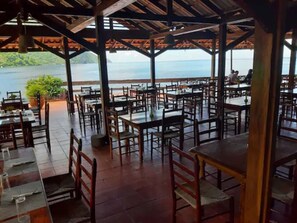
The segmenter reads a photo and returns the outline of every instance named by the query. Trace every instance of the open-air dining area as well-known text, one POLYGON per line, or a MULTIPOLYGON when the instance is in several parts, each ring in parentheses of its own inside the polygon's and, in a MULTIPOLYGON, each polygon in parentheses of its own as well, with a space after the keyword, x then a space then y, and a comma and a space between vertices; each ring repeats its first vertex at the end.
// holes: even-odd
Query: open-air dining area
MULTIPOLYGON (((0 106, 0 223, 66 223, 75 222, 152 223, 165 222, 188 223, 197 222, 219 223, 223 222, 246 223, 297 223, 297 173, 296 169, 297 149, 297 80, 295 76, 297 43, 297 3, 292 0, 257 1, 249 0, 203 0, 199 1, 179 0, 7 0, 0 3, 0 52, 21 54, 48 51, 65 63, 64 79, 59 79, 53 66, 51 75, 44 75, 28 81, 22 88, 17 81, 12 83, 1 64, 5 60, 0 57, 0 75, 5 74, 0 80, 0 94, 2 98, 0 106), (160 55, 180 57, 181 51, 199 50, 204 52, 209 58, 209 72, 204 75, 183 75, 183 71, 189 69, 175 62, 165 76, 157 66, 160 55), (147 76, 139 75, 132 79, 124 71, 127 61, 121 53, 133 51, 146 58, 148 65, 147 76), (73 57, 82 56, 87 61, 89 51, 97 60, 96 79, 92 80, 84 73, 83 64, 80 70, 73 69, 73 57), (246 76, 233 68, 241 69, 233 55, 243 55, 246 49, 252 50, 253 61, 246 76), (109 58, 120 58, 123 67, 119 67, 116 79, 110 74, 113 66, 119 66, 109 58), (242 54, 233 53, 242 50, 242 54), (178 70, 169 75, 178 66, 178 70)), ((20 61, 26 57, 16 56, 14 60, 20 61)), ((20 82, 27 78, 18 76, 20 82)))

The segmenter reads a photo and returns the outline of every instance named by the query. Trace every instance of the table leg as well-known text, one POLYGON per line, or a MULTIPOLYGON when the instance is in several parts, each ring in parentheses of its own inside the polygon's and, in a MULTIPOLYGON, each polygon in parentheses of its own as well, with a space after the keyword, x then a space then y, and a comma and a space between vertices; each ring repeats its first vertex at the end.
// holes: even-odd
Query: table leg
POLYGON ((237 134, 240 134, 241 132, 241 112, 243 111, 239 110, 238 113, 238 129, 237 134))
POLYGON ((99 110, 96 106, 95 108, 95 112, 96 124, 97 133, 99 133, 99 127, 100 123, 99 116, 99 110))
POLYGON ((143 129, 141 128, 138 129, 139 133, 139 139, 138 137, 139 143, 139 149, 140 161, 144 160, 143 159, 144 143, 144 138, 143 129))
POLYGON ((199 168, 200 166, 199 173, 199 177, 201 178, 205 178, 205 170, 204 166, 205 168, 205 163, 203 159, 199 158, 199 157, 198 155, 199 163, 199 168))
POLYGON ((244 213, 245 197, 245 183, 241 183, 240 194, 240 222, 244 222, 244 213))
POLYGON ((28 144, 25 146, 34 147, 33 135, 32 131, 32 127, 31 123, 29 123, 24 126, 25 128, 25 134, 24 136, 25 140, 25 144, 28 144))

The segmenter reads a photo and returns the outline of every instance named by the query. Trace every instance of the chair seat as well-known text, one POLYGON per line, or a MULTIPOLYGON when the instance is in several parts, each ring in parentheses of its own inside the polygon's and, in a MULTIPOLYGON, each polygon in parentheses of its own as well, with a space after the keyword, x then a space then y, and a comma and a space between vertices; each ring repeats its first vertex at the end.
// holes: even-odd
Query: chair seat
POLYGON ((287 204, 291 204, 293 200, 294 196, 294 182, 289 180, 277 177, 274 177, 272 183, 272 198, 273 198, 287 204))
POLYGON ((60 194, 64 194, 68 192, 71 192, 75 190, 75 182, 71 174, 67 173, 67 174, 58 175, 46 178, 43 179, 43 183, 45 188, 46 195, 47 197, 51 197, 56 196, 60 194))
POLYGON ((74 223, 85 222, 89 222, 88 219, 90 219, 90 213, 88 209, 82 200, 70 199, 71 200, 66 200, 61 202, 50 205, 50 210, 52 218, 54 223, 74 223))
MULTIPOLYGON (((172 138, 179 137, 180 134, 179 131, 169 130, 167 131, 165 131, 164 135, 164 139, 168 139, 172 138)), ((154 135, 159 138, 162 138, 162 132, 153 132, 153 136, 154 135)))
MULTIPOLYGON (((206 180, 200 179, 199 183, 200 185, 200 189, 201 205, 204 206, 217 203, 220 202, 229 200, 231 197, 225 193, 224 192, 208 182, 206 180)), ((186 193, 179 188, 175 190, 175 193, 180 197, 186 201, 194 208, 196 208, 196 203, 194 198, 187 193, 186 193)), ((191 185, 185 184, 184 185, 188 190, 193 191, 194 191, 194 189, 191 185)))
POLYGON ((293 160, 289 162, 284 164, 283 166, 288 167, 296 166, 296 160, 293 160))
MULTIPOLYGON (((127 131, 122 131, 124 132, 120 132, 120 140, 123 140, 131 138, 137 138, 138 136, 137 134, 127 131)), ((117 136, 116 135, 112 135, 113 140, 114 139, 117 139, 117 136)))

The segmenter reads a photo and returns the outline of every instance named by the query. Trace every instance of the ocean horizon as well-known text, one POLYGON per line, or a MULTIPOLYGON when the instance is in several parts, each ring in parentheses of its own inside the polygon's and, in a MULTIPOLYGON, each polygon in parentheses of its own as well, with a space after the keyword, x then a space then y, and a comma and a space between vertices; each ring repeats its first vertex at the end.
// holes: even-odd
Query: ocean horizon
MULTIPOLYGON (((7 91, 21 90, 24 96, 25 94, 25 88, 26 82, 30 79, 35 78, 41 75, 45 75, 49 74, 60 78, 64 81, 66 81, 66 69, 64 64, 58 65, 45 65, 35 66, 13 67, 4 67, 0 68, 0 97, 5 97, 7 91)), ((211 67, 211 61, 206 59, 201 60, 163 61, 156 61, 156 78, 165 78, 210 77, 211 67)), ((108 70, 109 80, 141 79, 150 79, 150 63, 149 62, 135 62, 131 63, 119 62, 114 62, 108 63, 108 70)), ((88 81, 99 80, 99 71, 98 64, 95 63, 91 64, 71 64, 72 80, 75 81, 88 81)), ((247 75, 248 70, 252 68, 253 59, 233 59, 233 69, 239 71, 239 75, 247 75)), ((288 73, 289 62, 289 58, 284 58, 283 71, 284 74, 288 73)), ((226 75, 228 75, 230 71, 230 61, 226 60, 226 75)))

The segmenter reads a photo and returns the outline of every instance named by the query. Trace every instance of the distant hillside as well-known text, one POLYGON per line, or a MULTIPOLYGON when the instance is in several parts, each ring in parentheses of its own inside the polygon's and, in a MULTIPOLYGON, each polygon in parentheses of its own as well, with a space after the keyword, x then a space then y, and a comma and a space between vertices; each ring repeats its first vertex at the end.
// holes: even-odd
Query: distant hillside
MULTIPOLYGON (((49 64, 63 64, 65 63, 63 59, 49 52, 33 52, 25 54, 13 53, 7 53, 1 52, 0 55, 0 66, 3 67, 7 67, 28 66, 44 65, 49 64)), ((71 60, 71 63, 75 64, 79 64, 96 63, 98 62, 97 56, 89 52, 85 52, 85 53, 75 57, 71 60)), ((110 62, 112 61, 107 61, 110 62)))

